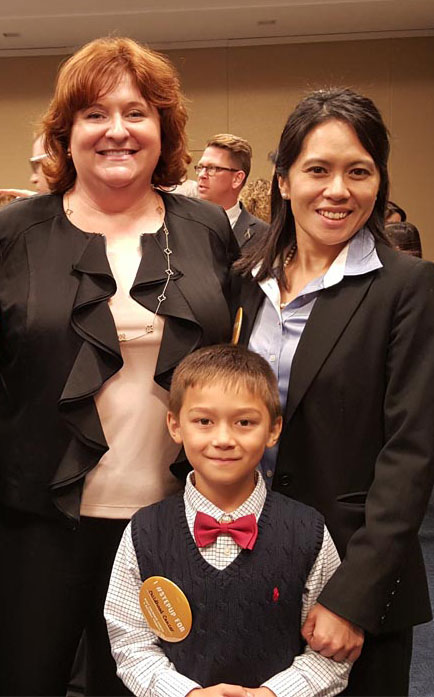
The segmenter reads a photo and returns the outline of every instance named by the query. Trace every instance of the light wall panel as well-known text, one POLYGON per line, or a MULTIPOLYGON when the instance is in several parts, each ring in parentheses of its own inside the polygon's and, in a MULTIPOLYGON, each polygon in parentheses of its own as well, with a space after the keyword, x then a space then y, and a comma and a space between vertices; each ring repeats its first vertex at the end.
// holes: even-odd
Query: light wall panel
MULTIPOLYGON (((420 229, 426 258, 434 260, 434 237, 430 208, 434 187, 432 163, 434 159, 433 127, 434 121, 434 37, 379 40, 177 50, 169 54, 179 70, 183 86, 189 101, 189 140, 194 162, 199 158, 207 138, 218 132, 232 132, 246 137, 252 144, 254 153, 252 177, 269 177, 271 168, 267 155, 275 147, 288 113, 307 90, 334 84, 348 85, 372 97, 382 111, 392 137, 391 177, 392 181, 392 198, 407 210, 409 217, 420 229)), ((0 58, 0 186, 28 186, 28 164, 33 130, 50 97, 58 64, 63 57, 45 57, 0 58)))

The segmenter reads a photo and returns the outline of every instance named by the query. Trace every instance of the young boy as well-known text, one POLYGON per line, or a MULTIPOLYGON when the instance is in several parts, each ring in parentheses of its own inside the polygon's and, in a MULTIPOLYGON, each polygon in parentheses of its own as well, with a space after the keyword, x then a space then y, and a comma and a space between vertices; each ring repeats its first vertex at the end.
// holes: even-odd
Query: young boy
POLYGON ((305 647, 299 630, 307 614, 340 560, 319 512, 267 489, 257 467, 265 449, 277 443, 282 424, 277 384, 269 364, 258 355, 238 346, 221 345, 202 349, 188 356, 174 372, 169 402, 168 427, 173 440, 183 446, 194 471, 188 475, 185 492, 138 511, 126 529, 115 560, 105 608, 109 634, 119 676, 137 697, 330 697, 345 689, 351 664, 335 662, 305 647), (162 639, 151 632, 152 613, 166 623, 173 635, 162 639), (187 596, 178 616, 177 596, 170 595, 170 580, 187 596), (148 624, 140 608, 139 593, 153 608, 148 624), (191 629, 187 601, 191 608, 191 629))

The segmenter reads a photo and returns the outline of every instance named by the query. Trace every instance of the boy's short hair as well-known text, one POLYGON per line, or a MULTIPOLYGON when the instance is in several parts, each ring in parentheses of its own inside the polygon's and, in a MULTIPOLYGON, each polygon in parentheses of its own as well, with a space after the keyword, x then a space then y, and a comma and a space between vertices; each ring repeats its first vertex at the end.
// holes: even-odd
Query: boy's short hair
POLYGON ((222 382, 229 387, 245 387, 249 392, 262 399, 269 413, 271 424, 275 423, 281 412, 277 380, 268 362, 259 355, 243 347, 229 344, 221 344, 213 346, 202 348, 185 357, 174 371, 169 398, 169 410, 177 416, 180 412, 186 391, 189 387, 209 385, 214 382, 222 382))
POLYGON ((227 150, 230 154, 233 161, 239 169, 245 173, 244 185, 250 173, 252 154, 252 148, 246 139, 231 134, 223 133, 221 134, 216 134, 207 141, 206 147, 215 147, 227 150))

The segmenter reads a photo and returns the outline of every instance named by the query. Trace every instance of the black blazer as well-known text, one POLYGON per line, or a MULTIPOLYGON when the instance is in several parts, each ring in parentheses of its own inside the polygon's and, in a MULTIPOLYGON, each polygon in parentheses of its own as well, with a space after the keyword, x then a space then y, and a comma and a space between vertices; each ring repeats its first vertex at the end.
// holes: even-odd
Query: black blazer
POLYGON ((234 226, 233 231, 240 247, 241 247, 259 233, 265 233, 269 228, 268 223, 254 216, 248 212, 240 201, 241 212, 234 226))
MULTIPOLYGON (((321 291, 303 333, 294 357, 273 486, 278 491, 315 507, 322 512, 342 558, 343 562, 321 594, 320 603, 370 632, 390 631, 429 620, 431 615, 423 561, 417 535, 434 480, 434 265, 397 252, 381 244, 377 249, 383 268, 360 276, 345 277, 340 284, 321 291)), ((259 308, 264 298, 260 287, 250 278, 241 283, 239 302, 245 312, 239 341, 247 344, 259 308)))
MULTIPOLYGON (((123 365, 116 329, 107 301, 117 289, 105 252, 105 241, 102 235, 82 232, 67 219, 63 211, 61 195, 46 195, 15 202, 0 212, 0 501, 10 507, 47 516, 62 514, 74 525, 78 515, 81 487, 86 473, 94 467, 108 448, 94 402, 94 396, 105 382, 123 365)), ((154 379, 168 390, 173 370, 182 358, 198 347, 229 340, 231 325, 228 303, 230 266, 239 251, 225 213, 216 206, 181 196, 163 194, 173 272, 160 312, 166 319, 154 379)), ((165 236, 161 229, 157 234, 142 236, 142 258, 130 294, 150 311, 155 311, 166 280, 165 236)))

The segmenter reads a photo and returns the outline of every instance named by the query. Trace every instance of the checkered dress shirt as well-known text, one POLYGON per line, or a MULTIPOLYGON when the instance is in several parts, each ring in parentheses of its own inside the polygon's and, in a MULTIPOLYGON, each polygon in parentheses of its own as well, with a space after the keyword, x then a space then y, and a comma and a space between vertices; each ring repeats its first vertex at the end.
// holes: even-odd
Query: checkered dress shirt
MULTIPOLYGON (((201 686, 177 672, 173 664, 168 660, 157 636, 151 632, 140 610, 139 593, 142 584, 129 524, 123 535, 114 564, 105 606, 105 612, 112 649, 120 678, 137 697, 185 697, 192 690, 201 686)), ((263 683, 278 697, 333 697, 346 687, 351 664, 347 662, 338 663, 313 651, 307 646, 302 654, 296 657, 290 666, 263 683)), ((339 564, 339 557, 329 533, 325 527, 322 547, 308 577, 303 597, 301 620, 302 624, 322 589, 339 564)), ((219 520, 225 513, 209 501, 194 487, 194 476, 191 472, 187 479, 184 497, 187 522, 192 536, 196 512, 201 511, 219 520)), ((231 563, 240 552, 240 547, 235 543, 230 535, 222 534, 210 545, 199 550, 208 563, 219 569, 223 569, 231 563)), ((266 489, 263 479, 259 474, 254 490, 248 499, 235 511, 231 513, 234 519, 253 513, 258 521, 266 498, 266 489)))

